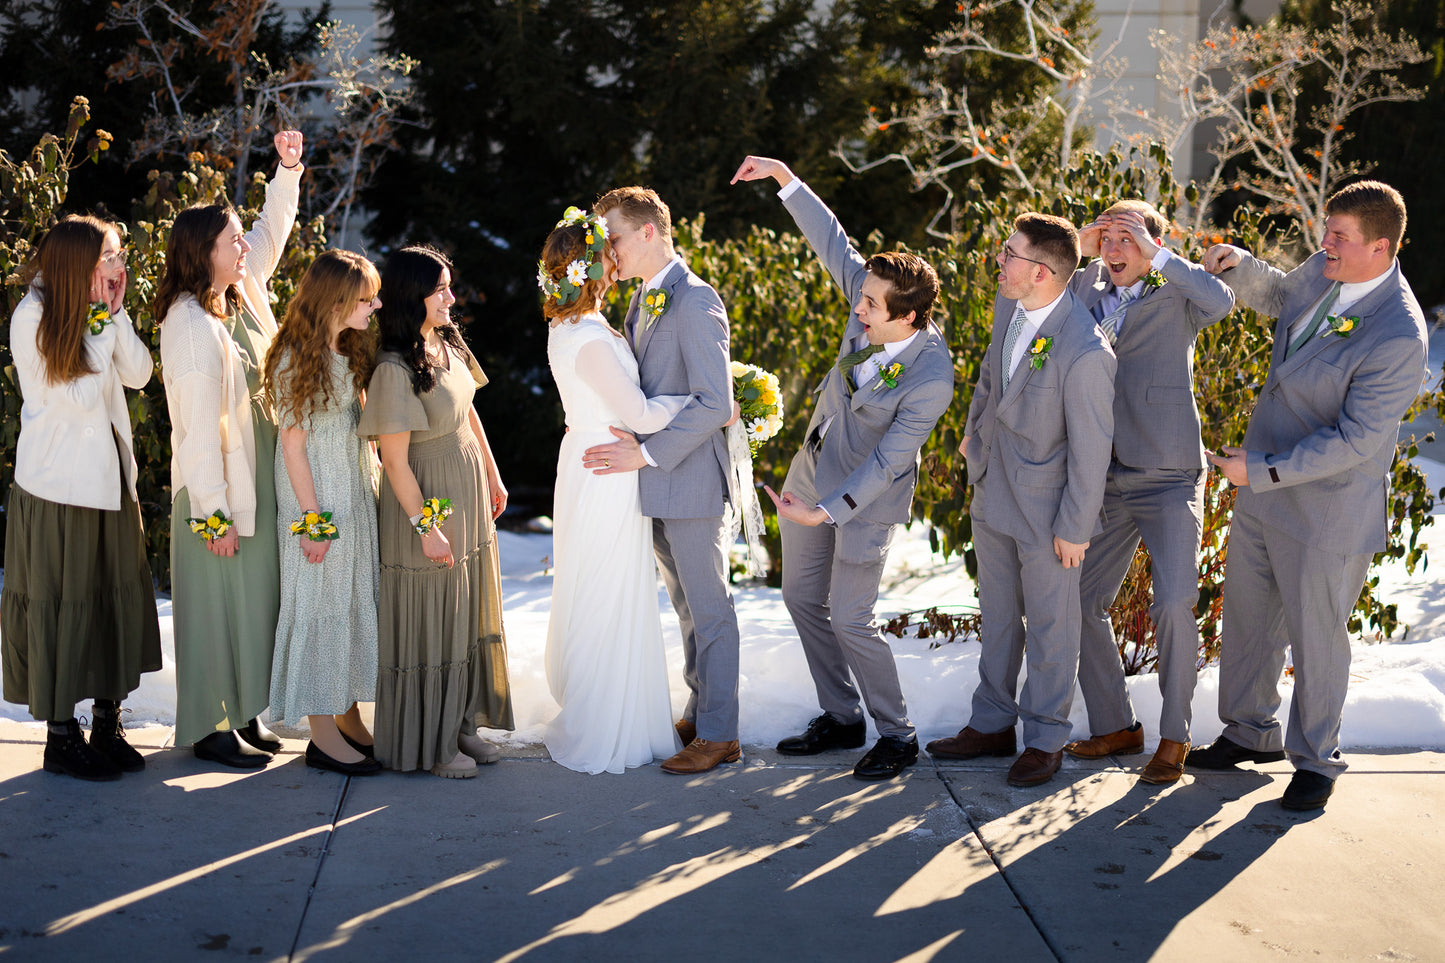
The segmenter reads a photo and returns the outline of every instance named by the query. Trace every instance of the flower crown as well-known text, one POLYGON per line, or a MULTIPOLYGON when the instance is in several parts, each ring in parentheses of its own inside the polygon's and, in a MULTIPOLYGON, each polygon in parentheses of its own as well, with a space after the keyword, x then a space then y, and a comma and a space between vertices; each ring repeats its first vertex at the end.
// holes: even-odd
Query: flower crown
POLYGON ((547 268, 544 260, 538 260, 538 283, 545 297, 555 298, 560 306, 569 304, 580 296, 581 290, 588 280, 600 280, 603 276, 604 270, 601 257, 608 235, 607 223, 601 215, 585 212, 574 206, 569 206, 556 227, 583 225, 586 229, 585 238, 586 248, 584 257, 572 261, 566 268, 562 278, 553 278, 547 268))

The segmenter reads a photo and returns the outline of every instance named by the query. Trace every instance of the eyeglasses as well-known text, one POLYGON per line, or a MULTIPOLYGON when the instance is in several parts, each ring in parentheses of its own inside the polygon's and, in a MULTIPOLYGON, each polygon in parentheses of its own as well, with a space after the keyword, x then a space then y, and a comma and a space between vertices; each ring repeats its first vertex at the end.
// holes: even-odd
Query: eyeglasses
POLYGON ((123 247, 119 250, 109 254, 102 255, 100 259, 100 263, 108 268, 112 268, 118 265, 125 265, 127 253, 123 247))
POLYGON ((1053 267, 1042 261, 1022 256, 1015 253, 1005 244, 1003 250, 1003 260, 1006 266, 1011 260, 1017 259, 1036 264, 1045 267, 1052 275, 1057 273, 1053 267))
POLYGON ((368 298, 364 298, 358 299, 360 303, 369 306, 375 305, 379 299, 379 293, 378 295, 374 295, 368 298))

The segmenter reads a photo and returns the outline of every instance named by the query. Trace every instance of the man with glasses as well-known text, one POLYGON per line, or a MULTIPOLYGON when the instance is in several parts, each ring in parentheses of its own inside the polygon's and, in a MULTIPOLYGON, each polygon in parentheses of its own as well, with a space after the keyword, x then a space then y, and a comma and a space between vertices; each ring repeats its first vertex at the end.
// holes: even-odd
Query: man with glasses
POLYGON ((937 758, 958 759, 1015 754, 1015 723, 1022 718, 1024 749, 1008 772, 1008 784, 1023 787, 1043 784, 1057 772, 1072 728, 1069 719, 1078 663, 1080 567, 1092 538, 1101 530, 1101 507, 1112 437, 1115 358, 1084 303, 1067 289, 1080 257, 1079 237, 1072 225, 1060 217, 1031 213, 1019 217, 998 259, 1000 289, 995 302, 993 337, 985 355, 967 417, 962 451, 974 489, 970 506, 982 620, 980 669, 969 724, 955 736, 930 742, 926 749, 937 758), (1018 696, 1018 673, 1026 656, 1029 674, 1018 696))

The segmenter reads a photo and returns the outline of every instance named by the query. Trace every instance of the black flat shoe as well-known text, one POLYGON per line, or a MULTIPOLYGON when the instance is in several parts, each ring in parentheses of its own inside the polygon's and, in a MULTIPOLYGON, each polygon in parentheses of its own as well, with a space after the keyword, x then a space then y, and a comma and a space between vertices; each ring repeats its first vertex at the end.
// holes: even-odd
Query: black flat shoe
POLYGON ((826 713, 810 721, 805 733, 786 738, 777 744, 777 751, 784 754, 801 756, 812 755, 834 749, 853 749, 863 746, 865 739, 865 723, 861 721, 851 724, 840 723, 826 713))
POLYGON ((375 759, 375 748, 374 744, 368 745, 357 742, 338 729, 339 733, 343 739, 349 746, 362 754, 368 759, 375 759))
POLYGON ((238 769, 256 769, 264 767, 272 758, 272 754, 258 749, 239 737, 238 732, 233 730, 227 730, 212 733, 193 744, 193 750, 197 758, 238 769))
POLYGON ((382 765, 373 758, 366 759, 356 763, 341 762, 329 756, 312 742, 308 742, 305 752, 305 764, 309 767, 338 773, 349 776, 364 776, 378 774, 382 769, 382 765))
POLYGON ((243 727, 235 731, 240 738, 252 747, 263 752, 272 754, 279 753, 283 747, 281 739, 264 725, 258 718, 253 718, 243 727))
POLYGON ((1251 749, 1237 743, 1222 734, 1210 746, 1191 750, 1186 759, 1186 765, 1189 769, 1232 770, 1241 762, 1264 763, 1282 761, 1286 754, 1281 750, 1268 751, 1251 749))
POLYGON ((918 756, 918 744, 916 739, 907 740, 886 736, 880 738, 874 746, 855 766, 853 772, 854 776, 860 780, 873 781, 895 778, 906 768, 915 764, 918 756))
POLYGON ((1323 809, 1334 788, 1334 780, 1317 772, 1302 769, 1295 772, 1280 801, 1281 806, 1285 809, 1293 811, 1310 811, 1323 809))

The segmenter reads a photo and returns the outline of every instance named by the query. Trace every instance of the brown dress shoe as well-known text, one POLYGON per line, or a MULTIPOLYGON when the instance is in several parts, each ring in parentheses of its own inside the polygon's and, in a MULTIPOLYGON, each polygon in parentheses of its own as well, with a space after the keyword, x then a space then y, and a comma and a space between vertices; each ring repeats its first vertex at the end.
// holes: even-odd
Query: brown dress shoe
POLYGON ((1025 749, 1009 770, 1007 780, 1009 785, 1017 787, 1031 787, 1047 782, 1060 768, 1063 755, 1062 751, 1050 752, 1031 747, 1025 749))
POLYGON ((970 759, 982 756, 1012 756, 1016 750, 1015 733, 1013 728, 994 733, 984 733, 967 726, 954 736, 931 741, 924 748, 935 757, 951 759, 970 759))
POLYGON ((1142 725, 1136 722, 1133 728, 1128 728, 1102 735, 1096 735, 1084 740, 1073 741, 1065 745, 1064 751, 1077 758, 1096 759, 1112 755, 1126 755, 1142 753, 1144 746, 1144 734, 1142 725))
POLYGON ((724 763, 738 762, 741 758, 739 741, 717 742, 696 738, 681 751, 661 764, 661 769, 667 773, 688 775, 705 773, 724 763))
POLYGON ((1178 742, 1162 738, 1155 754, 1140 774, 1140 780, 1149 784, 1164 785, 1175 783, 1185 771, 1185 760, 1190 748, 1190 742, 1178 742))
POLYGON ((676 722, 674 727, 682 745, 686 748, 696 737, 696 726, 694 722, 685 719, 681 719, 676 722))

